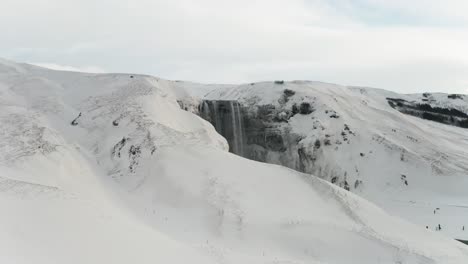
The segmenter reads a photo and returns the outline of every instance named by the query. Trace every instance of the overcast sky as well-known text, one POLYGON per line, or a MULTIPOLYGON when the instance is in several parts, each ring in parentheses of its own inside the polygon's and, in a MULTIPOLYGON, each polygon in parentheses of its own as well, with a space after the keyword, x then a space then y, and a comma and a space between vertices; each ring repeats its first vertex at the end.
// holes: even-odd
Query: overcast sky
POLYGON ((213 83, 237 83, 281 79, 288 80, 301 79, 384 88, 400 92, 437 91, 468 94, 468 1, 464 0, 234 0, 6 0, 0 0, 0 57, 57 68, 98 72, 130 72, 150 74, 164 78, 213 83))

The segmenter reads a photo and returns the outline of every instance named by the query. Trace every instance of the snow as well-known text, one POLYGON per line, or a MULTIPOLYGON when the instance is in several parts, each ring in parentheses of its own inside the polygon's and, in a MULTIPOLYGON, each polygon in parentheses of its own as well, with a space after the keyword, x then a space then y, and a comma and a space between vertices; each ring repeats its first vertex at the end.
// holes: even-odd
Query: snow
MULTIPOLYGON (((210 124, 190 112, 180 109, 178 102, 182 93, 198 101, 200 95, 181 91, 195 85, 163 80, 151 76, 120 74, 93 74, 53 71, 34 66, 0 60, 0 67, 0 154, 0 251, 0 263, 343 263, 465 263, 468 259, 468 248, 439 232, 430 231, 390 215, 364 199, 309 174, 304 174, 279 166, 251 161, 227 152, 227 143, 210 124), (70 123, 76 119, 76 126, 70 123)), ((213 85, 206 89, 220 92, 231 87, 213 85)), ((268 100, 268 92, 261 100, 268 100)), ((338 95, 344 91, 334 91, 338 95)))
MULTIPOLYGON (((353 192, 379 205, 394 215, 400 216, 424 228, 428 226, 433 231, 439 223, 444 228, 440 231, 456 239, 468 239, 468 233, 463 230, 464 225, 468 226, 468 197, 466 193, 468 187, 467 168, 468 130, 434 122, 403 114, 388 105, 386 98, 401 98, 408 101, 425 102, 438 107, 449 107, 468 113, 468 102, 466 96, 455 99, 449 99, 447 94, 419 94, 403 95, 379 89, 343 86, 310 81, 292 81, 281 85, 270 82, 250 84, 215 90, 204 97, 213 100, 237 100, 250 107, 269 104, 286 111, 291 109, 292 105, 307 102, 313 104, 314 112, 309 115, 295 115, 288 120, 287 124, 281 124, 285 129, 303 137, 300 143, 312 150, 315 140, 324 140, 326 135, 331 142, 331 146, 321 148, 314 166, 315 170, 310 172, 330 182, 333 177, 344 178, 352 185, 356 181, 364 182, 358 188, 351 188, 353 192), (296 92, 284 105, 280 99, 285 88, 296 92), (342 136, 346 124, 353 133, 347 133, 348 141, 343 141, 342 136), (330 113, 337 113, 340 118, 330 118, 330 113), (442 208, 437 214, 432 213, 435 208, 442 208), (407 186, 402 179, 403 174, 406 178, 407 186), (334 144, 337 139, 341 144, 334 144)), ((298 161, 290 158, 291 168, 298 161)))

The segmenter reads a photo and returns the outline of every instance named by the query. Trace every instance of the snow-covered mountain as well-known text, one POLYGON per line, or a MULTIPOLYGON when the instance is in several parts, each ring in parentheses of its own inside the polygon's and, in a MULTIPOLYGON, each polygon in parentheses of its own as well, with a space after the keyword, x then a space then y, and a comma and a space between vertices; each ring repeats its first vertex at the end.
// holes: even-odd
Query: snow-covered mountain
POLYGON ((468 122, 468 98, 463 95, 437 94, 421 94, 403 95, 377 89, 358 87, 349 87, 316 82, 297 81, 287 82, 277 81, 226 87, 214 90, 201 97, 198 110, 199 115, 210 121, 229 141, 232 152, 254 160, 283 165, 300 171, 313 174, 376 203, 388 211, 429 229, 436 230, 440 224, 441 231, 455 238, 468 240, 468 232, 463 231, 468 222, 468 131, 465 127, 468 122))
MULTIPOLYGON (((426 185, 417 169, 425 169, 417 155, 432 155, 432 149, 447 142, 453 143, 438 151, 450 150, 449 157, 457 156, 460 162, 436 163, 440 170, 460 170, 463 163, 463 143, 455 144, 449 137, 456 135, 463 137, 463 129, 431 123, 401 114, 380 98, 381 92, 367 89, 363 90, 314 83, 258 84, 250 86, 209 86, 164 80, 149 76, 125 74, 93 74, 53 71, 29 65, 0 60, 0 118, 1 122, 0 153, 0 257, 0 263, 462 263, 468 262, 468 247, 444 235, 407 222, 386 212, 362 198, 314 176, 279 166, 249 160, 228 152, 228 142, 216 132, 212 125, 194 114, 201 105, 213 105, 210 100, 237 99, 229 104, 240 116, 259 105, 273 104, 285 109, 294 102, 307 101, 311 107, 299 106, 299 114, 282 116, 281 124, 305 135, 296 145, 304 145, 304 156, 315 149, 307 145, 316 143, 314 124, 326 128, 315 129, 324 135, 331 127, 341 132, 329 136, 334 145, 321 144, 315 163, 326 164, 325 157, 350 160, 335 169, 339 175, 355 162, 361 170, 368 164, 368 172, 359 174, 362 179, 362 194, 372 198, 401 194, 401 202, 410 197, 424 197, 429 194, 445 198, 463 197, 463 176, 428 174, 426 185), (402 130, 418 129, 421 138, 429 127, 441 135, 436 142, 423 146, 423 142, 406 145, 405 167, 391 159, 396 151, 390 142, 407 138, 402 130), (389 171, 399 167, 407 169, 408 186, 398 185, 389 171), (370 135, 381 132, 392 123, 401 129, 380 140, 366 141, 370 135), (389 158, 388 167, 379 169, 379 162, 389 158), (368 143, 368 149, 359 150, 360 143, 368 143), (295 93, 290 96, 284 92, 286 86, 295 93), (355 157, 350 154, 356 151, 366 154, 355 157), (335 111, 341 118, 328 118, 335 111), (342 129, 350 143, 344 143, 342 129), (282 96, 284 101, 279 102, 275 96, 282 96), (460 178, 458 185, 451 177, 460 178), (414 124, 409 128, 398 124, 414 124)), ((235 142, 244 153, 251 153, 249 142, 235 142)), ((236 128, 246 120, 241 118, 232 124, 236 129, 236 141, 244 129, 236 128)), ((356 176, 348 171, 349 182, 356 176)), ((324 179, 327 174, 314 172, 324 179)), ((272 152, 271 157, 282 156, 272 152)))

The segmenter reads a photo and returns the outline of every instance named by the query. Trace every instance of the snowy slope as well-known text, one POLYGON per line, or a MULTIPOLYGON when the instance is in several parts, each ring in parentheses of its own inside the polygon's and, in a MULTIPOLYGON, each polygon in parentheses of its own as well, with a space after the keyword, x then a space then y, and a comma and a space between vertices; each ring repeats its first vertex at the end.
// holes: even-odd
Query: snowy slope
POLYGON ((303 174, 283 167, 251 161, 228 153, 226 140, 216 133, 212 125, 193 114, 180 108, 177 102, 184 89, 179 82, 171 82, 148 76, 123 74, 90 74, 54 71, 1 60, 0 66, 0 119, 2 123, 0 145, 0 209, 3 213, 0 219, 0 263, 463 263, 468 261, 468 250, 464 245, 438 233, 419 227, 389 215, 377 207, 353 194, 308 174, 303 174))
MULTIPOLYGON (((468 232, 463 231, 463 226, 468 227, 468 176, 468 133, 467 129, 426 120, 399 112, 390 106, 387 98, 397 98, 416 103, 426 103, 436 107, 456 109, 468 114, 468 102, 463 94, 451 99, 447 94, 425 94, 403 95, 378 89, 342 86, 317 82, 295 81, 282 84, 268 82, 242 85, 237 87, 217 89, 205 96, 206 100, 233 100, 241 102, 250 118, 259 116, 259 112, 266 108, 271 109, 267 114, 281 121, 267 123, 287 142, 287 149, 283 151, 267 151, 261 155, 257 153, 251 156, 262 156, 265 162, 280 164, 315 175, 334 183, 378 204, 391 213, 433 230, 440 224, 443 232, 457 239, 468 239, 468 232), (311 113, 301 114, 292 114, 294 106, 298 108, 304 103, 310 105, 311 113), (287 98, 285 90, 290 90, 287 98)), ((258 146, 251 146, 252 151, 258 151, 258 146)))

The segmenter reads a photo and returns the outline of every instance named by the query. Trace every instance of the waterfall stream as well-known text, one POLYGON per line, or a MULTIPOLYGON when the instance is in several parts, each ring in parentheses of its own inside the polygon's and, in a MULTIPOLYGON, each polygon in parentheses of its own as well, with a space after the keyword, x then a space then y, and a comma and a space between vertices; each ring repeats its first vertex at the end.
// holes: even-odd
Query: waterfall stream
POLYGON ((199 113, 201 117, 213 124, 213 125, 218 133, 225 137, 228 142, 231 152, 240 156, 244 156, 244 149, 246 140, 245 137, 243 114, 240 104, 236 101, 220 100, 204 100, 200 106, 199 113))

